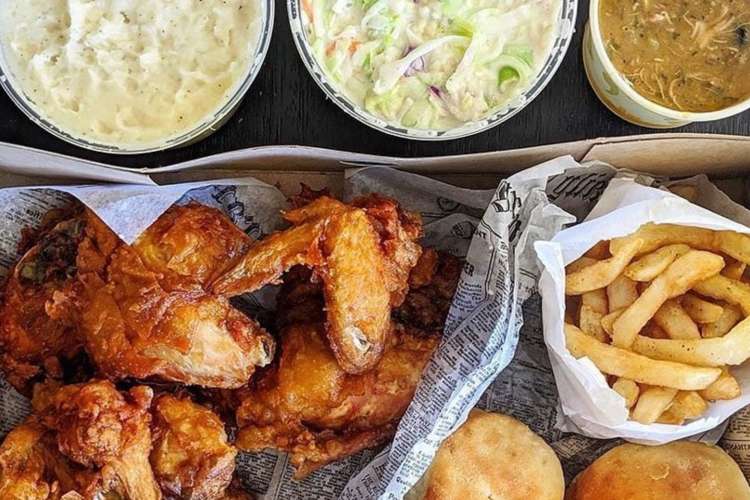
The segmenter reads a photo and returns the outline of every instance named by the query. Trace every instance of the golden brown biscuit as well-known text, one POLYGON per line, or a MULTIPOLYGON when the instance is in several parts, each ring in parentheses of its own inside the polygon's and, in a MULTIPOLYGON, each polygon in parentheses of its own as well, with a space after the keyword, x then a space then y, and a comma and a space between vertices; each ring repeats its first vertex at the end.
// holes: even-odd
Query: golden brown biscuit
POLYGON ((405 497, 409 500, 487 499, 496 500, 562 500, 565 487, 561 464, 554 451, 524 424, 510 416, 473 410, 465 423, 441 445, 432 464, 425 475, 405 497))
POLYGON ((649 446, 625 444, 612 449, 594 462, 576 478, 567 493, 566 500, 726 500, 750 500, 750 488, 740 469, 730 456, 718 447, 689 441, 679 441, 661 446, 649 446))

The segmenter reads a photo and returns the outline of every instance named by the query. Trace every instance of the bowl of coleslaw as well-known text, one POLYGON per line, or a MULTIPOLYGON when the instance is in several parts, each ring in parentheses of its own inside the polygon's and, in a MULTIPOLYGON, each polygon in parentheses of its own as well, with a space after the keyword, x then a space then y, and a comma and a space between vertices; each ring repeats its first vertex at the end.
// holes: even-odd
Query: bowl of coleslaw
POLYGON ((449 140, 482 132, 509 119, 531 102, 551 80, 565 55, 574 31, 577 0, 287 0, 289 19, 294 40, 303 61, 313 78, 327 96, 349 115, 371 127, 394 136, 418 140, 449 140))

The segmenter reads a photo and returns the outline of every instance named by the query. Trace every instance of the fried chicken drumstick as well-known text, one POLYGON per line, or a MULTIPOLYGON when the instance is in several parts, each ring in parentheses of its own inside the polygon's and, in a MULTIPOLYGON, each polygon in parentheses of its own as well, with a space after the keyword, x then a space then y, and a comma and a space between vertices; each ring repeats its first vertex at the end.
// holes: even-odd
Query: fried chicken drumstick
POLYGON ((235 388, 246 384, 256 367, 268 364, 273 357, 274 343, 272 337, 255 322, 231 306, 226 298, 213 295, 206 290, 207 284, 250 247, 252 241, 218 210, 193 203, 170 208, 132 245, 126 245, 91 211, 80 208, 72 218, 60 222, 23 256, 12 272, 6 288, 0 319, 0 344, 6 377, 15 387, 27 393, 31 384, 44 373, 59 378, 61 359, 69 359, 83 346, 101 374, 113 379, 127 378, 154 379, 221 388, 235 388))
POLYGON ((458 259, 426 249, 412 275, 413 288, 406 297, 405 304, 411 304, 415 296, 428 294, 439 300, 434 301, 431 314, 427 316, 412 315, 408 310, 394 312, 404 323, 395 322, 382 356, 373 369, 358 375, 347 374, 338 363, 325 337, 323 299, 320 288, 309 270, 297 267, 286 277, 279 300, 279 309, 286 312, 278 318, 281 324, 279 358, 244 395, 237 413, 239 429, 237 444, 240 449, 251 451, 273 448, 289 452, 299 478, 331 462, 386 441, 395 433, 398 422, 411 401, 424 368, 439 342, 450 302, 461 271, 458 259))
POLYGON ((357 374, 372 369, 383 354, 391 328, 390 315, 391 308, 400 305, 405 295, 409 273, 422 252, 417 240, 421 235, 421 223, 418 217, 402 211, 394 200, 371 194, 348 205, 326 196, 321 196, 306 205, 286 212, 283 216, 293 227, 271 235, 250 248, 237 265, 215 281, 212 290, 219 295, 232 296, 254 291, 269 283, 278 283, 285 272, 298 265, 312 269, 322 284, 326 307, 325 332, 336 360, 346 373, 357 374))

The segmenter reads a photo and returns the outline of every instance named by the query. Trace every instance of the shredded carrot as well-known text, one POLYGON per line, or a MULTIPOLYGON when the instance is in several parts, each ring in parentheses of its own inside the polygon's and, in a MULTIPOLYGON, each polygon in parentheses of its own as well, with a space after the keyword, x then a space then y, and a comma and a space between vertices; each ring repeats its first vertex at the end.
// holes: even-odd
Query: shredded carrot
POLYGON ((355 40, 351 42, 348 49, 350 54, 351 55, 352 55, 356 52, 357 48, 361 45, 361 42, 355 40))
POLYGON ((325 52, 326 56, 331 55, 331 54, 334 50, 336 45, 335 41, 331 41, 326 47, 325 52))
POLYGON ((312 0, 302 0, 301 2, 303 10, 307 15, 311 22, 315 21, 314 20, 314 15, 312 5, 312 0))

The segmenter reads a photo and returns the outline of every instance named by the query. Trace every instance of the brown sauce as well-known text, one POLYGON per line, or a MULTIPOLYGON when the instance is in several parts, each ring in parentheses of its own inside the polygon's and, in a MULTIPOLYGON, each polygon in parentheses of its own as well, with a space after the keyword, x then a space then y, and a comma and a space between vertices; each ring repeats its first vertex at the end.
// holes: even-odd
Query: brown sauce
POLYGON ((608 55, 616 68, 632 85, 637 92, 653 102, 681 111, 705 112, 723 109, 750 97, 750 0, 601 0, 599 16, 603 41, 608 55))

